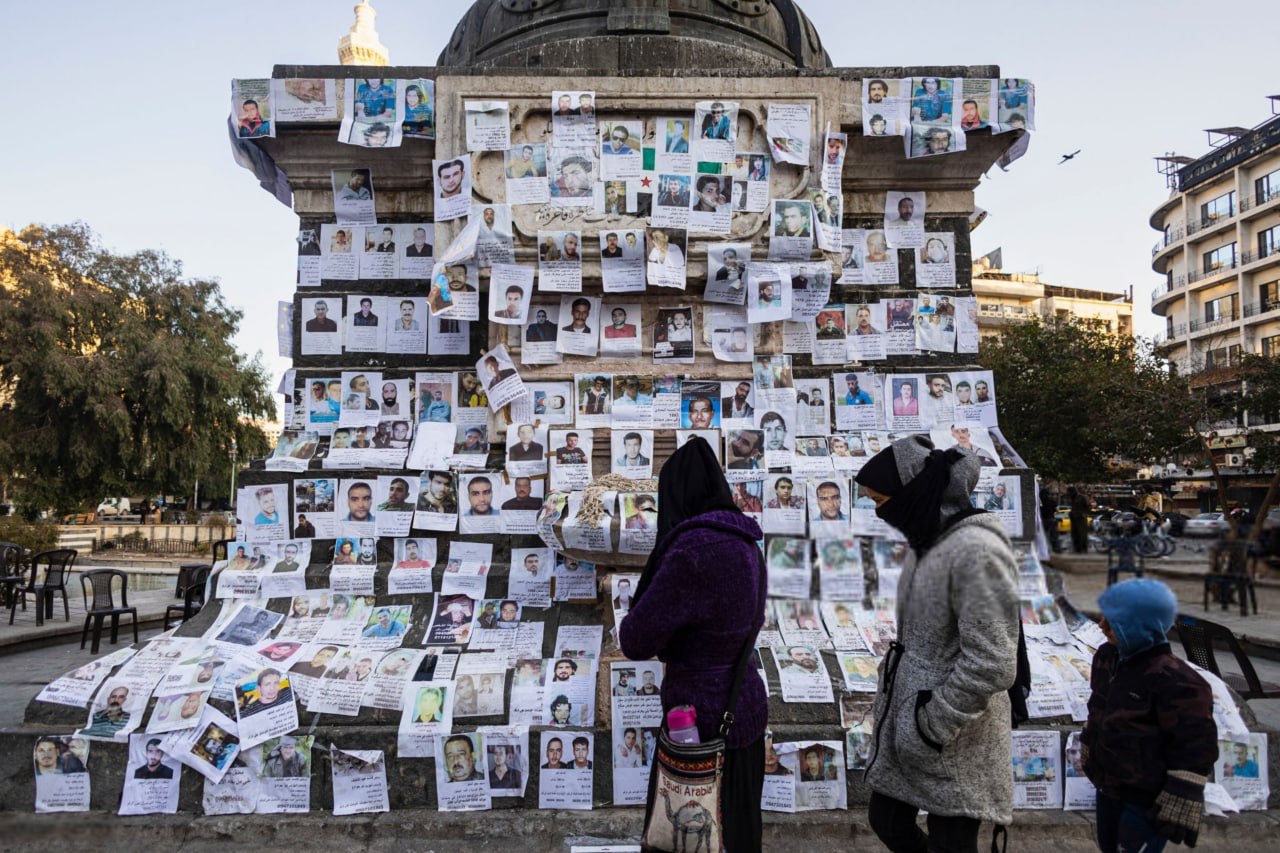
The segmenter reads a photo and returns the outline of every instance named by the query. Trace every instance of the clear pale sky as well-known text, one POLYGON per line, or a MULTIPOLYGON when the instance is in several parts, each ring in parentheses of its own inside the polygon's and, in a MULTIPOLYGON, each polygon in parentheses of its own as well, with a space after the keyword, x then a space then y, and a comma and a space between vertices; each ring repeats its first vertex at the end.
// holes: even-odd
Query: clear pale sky
MULTIPOLYGON (((268 77, 275 63, 336 64, 336 42, 351 24, 353 0, 220 0, 210 3, 3 0, 6 41, 0 56, 1 161, 7 168, 0 194, 0 226, 87 221, 115 251, 161 248, 183 262, 187 275, 218 278, 229 301, 247 312, 237 344, 250 355, 261 350, 276 377, 288 362, 275 357, 275 301, 292 296, 296 218, 231 161, 225 126, 232 77, 268 77)), ((994 168, 976 194, 991 216, 972 236, 975 255, 1002 245, 1006 271, 1039 271, 1051 283, 1118 291, 1134 284, 1138 333, 1151 335, 1163 326, 1149 311, 1149 292, 1159 280, 1148 264, 1157 235, 1147 224, 1149 212, 1169 194, 1151 159, 1169 150, 1195 157, 1208 151, 1204 127, 1257 125, 1271 114, 1266 95, 1280 93, 1274 62, 1273 2, 1238 0, 1225 21, 1219 7, 1186 0, 1090 0, 1069 4, 918 0, 905 7, 849 0, 800 0, 836 65, 998 64, 1004 76, 1029 77, 1037 85, 1037 128, 1028 154, 1005 174, 994 168), (1075 161, 1057 166, 1061 153, 1082 149, 1075 161)), ((470 0, 374 0, 378 29, 395 65, 432 65, 470 0)))

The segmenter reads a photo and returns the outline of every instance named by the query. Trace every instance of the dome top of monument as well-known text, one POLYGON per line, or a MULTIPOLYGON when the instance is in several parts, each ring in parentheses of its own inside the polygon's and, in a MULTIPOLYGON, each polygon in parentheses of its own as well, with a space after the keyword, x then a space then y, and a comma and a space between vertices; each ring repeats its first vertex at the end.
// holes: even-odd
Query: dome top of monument
POLYGON ((832 65, 811 22, 792 0, 477 0, 458 24, 436 65, 459 68, 532 68, 552 72, 562 69, 586 69, 608 73, 648 72, 669 75, 692 69, 730 69, 747 72, 800 68, 825 69, 832 65))

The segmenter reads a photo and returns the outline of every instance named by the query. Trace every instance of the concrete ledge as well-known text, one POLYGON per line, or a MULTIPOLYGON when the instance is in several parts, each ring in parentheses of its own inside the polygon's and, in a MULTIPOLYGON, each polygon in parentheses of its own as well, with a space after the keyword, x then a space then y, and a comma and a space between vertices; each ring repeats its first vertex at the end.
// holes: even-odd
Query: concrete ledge
MULTIPOLYGON (((422 809, 401 810, 383 814, 337 817, 321 812, 299 815, 193 817, 184 814, 121 818, 106 812, 46 815, 12 812, 0 813, 3 850, 56 847, 62 851, 100 850, 109 844, 201 851, 245 847, 259 850, 302 845, 307 850, 397 850, 454 853, 485 850, 567 853, 566 838, 585 837, 623 841, 639 835, 643 812, 638 807, 585 811, 443 813, 422 809)), ((793 815, 764 813, 764 849, 769 850, 803 850, 807 853, 832 853, 854 849, 882 850, 867 824, 865 809, 852 809, 846 812, 815 812, 793 815)), ((1018 812, 1010 832, 1010 850, 1094 851, 1092 815, 1078 812, 1018 812)), ((1280 827, 1280 812, 1247 812, 1227 819, 1206 818, 1196 850, 1231 850, 1235 853, 1274 852, 1280 827)), ((983 827, 979 843, 990 837, 990 827, 983 827)))

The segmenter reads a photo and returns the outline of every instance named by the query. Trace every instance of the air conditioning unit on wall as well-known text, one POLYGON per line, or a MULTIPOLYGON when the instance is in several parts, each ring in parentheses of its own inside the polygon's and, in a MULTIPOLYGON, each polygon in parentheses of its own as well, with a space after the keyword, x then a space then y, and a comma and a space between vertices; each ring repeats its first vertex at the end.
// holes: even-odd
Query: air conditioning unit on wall
POLYGON ((1244 458, 1242 454, 1227 454, 1225 458, 1225 464, 1229 467, 1241 467, 1244 463, 1244 458))

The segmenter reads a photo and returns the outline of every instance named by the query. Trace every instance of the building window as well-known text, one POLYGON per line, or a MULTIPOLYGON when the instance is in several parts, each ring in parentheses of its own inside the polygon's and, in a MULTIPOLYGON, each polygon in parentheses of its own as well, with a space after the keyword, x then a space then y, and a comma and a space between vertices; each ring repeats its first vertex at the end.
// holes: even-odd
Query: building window
POLYGON ((1168 316, 1166 319, 1166 340, 1171 340, 1174 336, 1174 320, 1172 316, 1168 316))
POLYGON ((1208 224, 1220 219, 1231 217, 1235 212, 1235 192, 1231 191, 1215 198, 1201 205, 1201 218, 1203 223, 1208 224))
POLYGON ((1204 273, 1208 274, 1221 269, 1228 269, 1236 266, 1236 243, 1233 242, 1203 254, 1203 267, 1204 273))
POLYGON ((1277 169, 1255 180, 1255 202, 1259 205, 1263 204, 1280 194, 1280 169, 1277 169))
POLYGON ((1265 283, 1259 286, 1259 292, 1260 304, 1263 311, 1272 310, 1276 308, 1280 308, 1280 280, 1265 283))
POLYGON ((1205 322, 1210 323, 1218 321, 1227 321, 1237 319, 1236 310, 1236 301, 1238 297, 1234 294, 1209 301, 1205 305, 1205 322))
POLYGON ((1261 354, 1266 357, 1275 357, 1280 356, 1280 333, 1263 338, 1261 342, 1261 354))
POLYGON ((1205 352, 1205 369, 1211 369, 1228 367, 1239 361, 1241 353, 1241 347, 1238 343, 1230 346, 1211 349, 1205 352))
POLYGON ((1244 427, 1244 408, 1238 405, 1242 393, 1239 383, 1208 389, 1206 393, 1206 401, 1211 409, 1215 409, 1229 416, 1228 418, 1218 422, 1223 426, 1229 426, 1244 427))
POLYGON ((1276 253, 1280 248, 1280 225, 1276 225, 1262 232, 1257 235, 1258 245, 1258 258, 1264 258, 1276 253))

